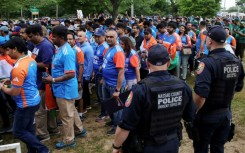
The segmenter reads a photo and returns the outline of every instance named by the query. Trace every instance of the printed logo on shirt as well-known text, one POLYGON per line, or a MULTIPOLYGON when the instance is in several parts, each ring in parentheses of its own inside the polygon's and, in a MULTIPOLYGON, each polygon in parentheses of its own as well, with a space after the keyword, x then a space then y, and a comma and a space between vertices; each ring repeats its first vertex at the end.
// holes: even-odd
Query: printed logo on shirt
POLYGON ((176 90, 178 91, 175 91, 163 93, 158 94, 158 110, 163 109, 175 107, 183 105, 182 104, 182 98, 183 100, 182 96, 183 92, 180 90, 176 90))
POLYGON ((95 54, 100 55, 100 50, 97 50, 97 53, 95 54))
POLYGON ((125 103, 125 107, 129 107, 131 105, 133 96, 133 92, 131 91, 125 103))
POLYGON ((17 68, 19 65, 19 63, 16 63, 14 66, 14 68, 17 68))
POLYGON ((203 71, 205 67, 205 64, 202 62, 198 65, 197 74, 201 74, 203 71))
POLYGON ((19 81, 18 77, 16 77, 12 80, 15 82, 19 82, 19 81))
POLYGON ((34 48, 32 54, 36 55, 36 57, 39 53, 39 49, 38 48, 34 48))
POLYGON ((108 53, 107 57, 109 58, 110 57, 110 53, 108 53))
POLYGON ((223 64, 222 62, 223 70, 223 77, 225 80, 229 79, 233 79, 238 77, 239 73, 239 67, 238 63, 227 63, 223 64))

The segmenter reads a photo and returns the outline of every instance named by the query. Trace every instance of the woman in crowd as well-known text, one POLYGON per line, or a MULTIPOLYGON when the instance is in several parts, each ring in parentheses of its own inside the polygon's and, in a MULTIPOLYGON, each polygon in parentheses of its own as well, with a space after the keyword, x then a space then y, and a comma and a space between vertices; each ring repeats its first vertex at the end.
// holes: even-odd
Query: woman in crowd
POLYGON ((192 54, 191 49, 191 40, 189 36, 188 35, 187 29, 186 29, 185 25, 181 25, 179 29, 179 34, 181 38, 183 48, 182 46, 182 50, 181 56, 182 70, 182 78, 185 82, 186 81, 187 71, 188 60, 191 54, 192 54))
POLYGON ((139 60, 137 52, 134 49, 134 47, 129 37, 122 37, 120 41, 120 45, 124 51, 125 55, 125 75, 127 87, 128 90, 130 90, 134 84, 135 84, 139 81, 140 81, 139 63, 139 60))

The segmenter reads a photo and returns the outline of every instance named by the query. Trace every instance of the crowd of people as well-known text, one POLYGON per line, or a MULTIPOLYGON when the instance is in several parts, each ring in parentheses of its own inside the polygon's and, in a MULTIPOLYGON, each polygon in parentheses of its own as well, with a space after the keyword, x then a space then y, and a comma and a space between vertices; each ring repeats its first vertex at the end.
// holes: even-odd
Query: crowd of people
MULTIPOLYGON (((1 95, 0 106, 3 125, 0 135, 2 141, 1 134, 13 132, 14 136, 22 141, 27 145, 28 153, 47 153, 51 151, 42 142, 49 140, 52 135, 62 133, 62 140, 54 145, 56 149, 62 149, 67 147, 76 146, 76 137, 86 137, 87 131, 82 122, 86 118, 85 114, 91 109, 90 84, 95 84, 97 101, 100 105, 100 113, 95 121, 100 122, 110 118, 112 121, 104 123, 111 128, 107 131, 106 135, 116 135, 113 145, 113 152, 119 152, 123 142, 120 137, 126 138, 124 129, 129 131, 137 129, 136 123, 141 122, 140 118, 145 117, 145 123, 151 122, 149 118, 153 118, 157 115, 147 116, 151 110, 147 110, 145 114, 140 114, 140 107, 130 103, 147 100, 146 88, 141 84, 152 84, 162 86, 173 85, 173 87, 163 88, 158 92, 166 92, 171 91, 170 95, 181 93, 181 98, 185 99, 186 109, 182 108, 181 99, 176 110, 182 112, 178 114, 168 111, 173 116, 157 118, 160 120, 176 120, 169 128, 159 129, 159 125, 167 127, 167 123, 151 123, 148 128, 155 129, 149 133, 155 135, 171 128, 175 128, 180 121, 183 111, 187 114, 182 118, 188 122, 194 121, 196 112, 200 110, 203 105, 203 97, 208 98, 209 87, 201 81, 211 81, 211 75, 199 76, 203 71, 207 74, 205 67, 212 62, 208 61, 210 51, 219 47, 224 48, 238 59, 236 64, 244 60, 245 40, 245 18, 225 17, 217 17, 210 19, 188 17, 166 18, 119 18, 115 20, 101 16, 97 19, 85 20, 76 19, 72 20, 49 20, 45 18, 33 21, 18 21, 18 23, 0 21, 0 75, 1 81, 0 85, 1 95), (110 114, 103 103, 113 97, 118 100, 120 93, 131 91, 125 105, 126 109, 120 110, 110 114), (53 114, 51 110, 47 110, 47 84, 51 85, 52 93, 56 101, 59 117, 53 114), (197 105, 197 111, 192 96, 191 91, 186 83, 187 77, 196 77, 196 81, 194 101, 201 101, 197 105), (157 83, 144 80, 155 76, 157 83), (9 118, 9 114, 14 114, 14 121, 12 125, 9 118), (167 80, 165 76, 170 74, 176 77, 167 80), (217 27, 217 31, 211 30, 217 27), (179 77, 182 81, 176 81, 179 77), (60 123, 61 128, 57 127, 60 123), (212 40, 216 41, 211 44, 212 40)), ((239 72, 229 78, 235 80, 229 88, 235 89, 236 80, 241 84, 235 90, 240 91, 243 86, 243 68, 238 64, 239 72)), ((194 141, 194 147, 198 153, 209 148, 205 137, 200 143, 194 141)), ((157 137, 161 143, 176 138, 174 134, 169 137, 157 137)), ((146 152, 153 152, 152 141, 150 141, 146 152)), ((166 148, 176 148, 176 140, 166 148)), ((166 151, 163 146, 158 147, 158 151, 166 151)), ((232 96, 227 96, 230 101, 232 96)), ((229 93, 234 91, 223 91, 229 93)), ((147 101, 144 106, 149 105, 147 101)), ((150 85, 149 89, 154 90, 150 85)))

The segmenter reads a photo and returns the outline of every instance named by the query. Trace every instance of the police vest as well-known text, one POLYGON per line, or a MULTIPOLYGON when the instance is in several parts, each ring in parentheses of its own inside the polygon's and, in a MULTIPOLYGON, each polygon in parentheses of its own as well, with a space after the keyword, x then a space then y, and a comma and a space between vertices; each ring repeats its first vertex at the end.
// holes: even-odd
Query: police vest
POLYGON ((216 112, 214 111, 217 110, 221 110, 219 109, 229 108, 232 100, 237 82, 240 72, 240 61, 233 55, 230 57, 223 57, 215 54, 211 54, 210 57, 214 58, 216 65, 220 66, 221 64, 221 69, 218 70, 216 78, 213 79, 210 87, 210 91, 208 97, 205 102, 204 106, 201 108, 200 113, 216 112))
POLYGON ((185 89, 184 85, 179 78, 173 76, 173 79, 166 81, 162 82, 156 81, 150 78, 143 79, 143 83, 145 83, 148 90, 147 91, 147 100, 151 107, 150 131, 149 133, 150 135, 156 143, 161 144, 166 142, 167 137, 177 131, 177 128, 180 122, 186 103, 184 99, 184 89, 185 89))

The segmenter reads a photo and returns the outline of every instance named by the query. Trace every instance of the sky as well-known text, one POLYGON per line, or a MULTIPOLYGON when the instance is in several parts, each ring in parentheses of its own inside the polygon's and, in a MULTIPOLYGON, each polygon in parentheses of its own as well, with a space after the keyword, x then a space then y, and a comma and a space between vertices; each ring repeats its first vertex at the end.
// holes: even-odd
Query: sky
POLYGON ((221 7, 223 8, 224 7, 224 3, 226 3, 225 6, 226 9, 230 9, 229 8, 236 5, 235 0, 222 0, 221 7))

